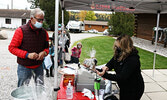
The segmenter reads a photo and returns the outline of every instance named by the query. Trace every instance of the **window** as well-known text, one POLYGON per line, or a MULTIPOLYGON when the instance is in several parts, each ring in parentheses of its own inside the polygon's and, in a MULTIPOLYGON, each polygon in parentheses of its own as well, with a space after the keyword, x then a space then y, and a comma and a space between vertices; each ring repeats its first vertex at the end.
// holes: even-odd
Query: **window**
POLYGON ((7 24, 11 24, 11 19, 5 19, 5 23, 7 24))
POLYGON ((102 26, 102 28, 105 28, 105 26, 102 26))
POLYGON ((22 25, 26 24, 26 19, 22 19, 22 25))
POLYGON ((91 28, 91 25, 88 25, 89 28, 91 28))

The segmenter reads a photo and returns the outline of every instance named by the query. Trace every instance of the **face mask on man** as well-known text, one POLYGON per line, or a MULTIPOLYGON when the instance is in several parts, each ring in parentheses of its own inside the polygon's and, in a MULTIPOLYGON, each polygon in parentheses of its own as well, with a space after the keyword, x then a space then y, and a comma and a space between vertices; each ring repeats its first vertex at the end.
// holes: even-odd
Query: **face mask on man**
POLYGON ((36 28, 42 28, 43 24, 37 21, 36 22, 34 25, 36 28))

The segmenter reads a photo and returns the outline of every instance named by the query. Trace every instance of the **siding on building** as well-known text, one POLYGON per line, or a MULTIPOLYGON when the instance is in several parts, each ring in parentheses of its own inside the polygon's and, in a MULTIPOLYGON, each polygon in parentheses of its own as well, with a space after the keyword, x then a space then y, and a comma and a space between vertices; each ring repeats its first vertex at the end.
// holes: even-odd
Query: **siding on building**
MULTIPOLYGON (((7 19, 11 19, 11 24, 6 24, 6 18, 0 17, 0 28, 17 28, 22 25, 22 19, 20 18, 9 18, 7 19)), ((29 19, 26 19, 26 21, 27 23, 29 19)))
POLYGON ((85 31, 92 29, 95 29, 99 31, 100 32, 102 32, 106 29, 108 29, 108 25, 106 24, 109 22, 101 21, 84 21, 85 25, 85 31))
POLYGON ((85 25, 85 31, 92 29, 96 29, 97 30, 100 32, 102 32, 106 29, 108 29, 108 26, 104 26, 104 27, 101 25, 91 25, 91 27, 88 26, 90 25, 85 25))
POLYGON ((27 23, 30 18, 30 10, 25 10, 11 9, 0 9, 0 28, 17 28, 23 24, 27 23), (6 23, 6 19, 9 19, 11 23, 6 23), (22 21, 23 19, 27 21, 24 23, 22 21))
MULTIPOLYGON (((137 31, 137 37, 143 38, 144 39, 151 40, 153 35, 153 27, 155 27, 157 23, 157 15, 155 14, 137 14, 136 18, 137 20, 136 26, 137 30, 136 33, 137 31)), ((160 17, 160 21, 159 25, 162 29, 163 28, 167 27, 167 14, 161 14, 160 17)))

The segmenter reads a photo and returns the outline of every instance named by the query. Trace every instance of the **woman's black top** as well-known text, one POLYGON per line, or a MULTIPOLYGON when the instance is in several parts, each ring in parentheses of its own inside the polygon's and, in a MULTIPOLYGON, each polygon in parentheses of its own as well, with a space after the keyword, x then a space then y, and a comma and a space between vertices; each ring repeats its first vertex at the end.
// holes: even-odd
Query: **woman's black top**
POLYGON ((118 62, 118 61, 114 59, 114 56, 106 65, 109 69, 110 70, 115 69, 113 70, 117 73, 115 74, 108 74, 107 72, 101 77, 103 77, 110 80, 115 81, 117 82, 120 89, 120 100, 140 100, 141 97, 144 91, 144 83, 142 75, 141 76, 140 62, 137 50, 135 50, 123 61, 118 62))

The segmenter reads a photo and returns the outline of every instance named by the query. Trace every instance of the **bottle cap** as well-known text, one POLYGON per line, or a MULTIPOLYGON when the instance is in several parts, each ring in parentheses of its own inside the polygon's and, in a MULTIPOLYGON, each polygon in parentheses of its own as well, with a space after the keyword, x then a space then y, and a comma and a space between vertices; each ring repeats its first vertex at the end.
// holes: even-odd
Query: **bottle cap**
POLYGON ((71 81, 69 80, 68 86, 71 86, 71 81))

